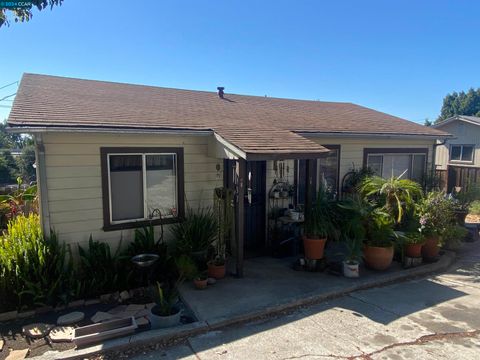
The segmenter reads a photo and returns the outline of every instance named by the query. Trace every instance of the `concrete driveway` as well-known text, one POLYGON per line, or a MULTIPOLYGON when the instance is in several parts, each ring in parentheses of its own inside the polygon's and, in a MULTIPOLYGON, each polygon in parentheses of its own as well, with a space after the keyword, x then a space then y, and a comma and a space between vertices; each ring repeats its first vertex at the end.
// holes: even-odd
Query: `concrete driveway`
POLYGON ((453 268, 441 275, 353 293, 347 296, 307 308, 303 308, 276 318, 254 322, 220 331, 214 331, 198 336, 189 338, 186 342, 164 350, 161 349, 135 357, 136 360, 155 359, 333 359, 480 359, 480 243, 468 244, 453 268))

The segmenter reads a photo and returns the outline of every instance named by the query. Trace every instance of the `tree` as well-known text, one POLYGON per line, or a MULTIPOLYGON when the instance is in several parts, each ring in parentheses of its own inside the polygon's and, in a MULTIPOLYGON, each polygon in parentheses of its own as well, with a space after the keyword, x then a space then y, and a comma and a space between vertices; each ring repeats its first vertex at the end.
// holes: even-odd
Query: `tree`
POLYGON ((430 127, 433 124, 432 121, 427 118, 426 118, 424 122, 424 126, 430 127))
POLYGON ((15 183, 15 180, 18 174, 18 167, 16 161, 8 150, 2 152, 0 156, 0 184, 10 184, 15 183))
POLYGON ((4 123, 0 123, 0 149, 22 148, 25 144, 26 139, 19 134, 6 132, 6 126, 7 126, 6 122, 2 122, 4 123))
POLYGON ((19 175, 26 184, 36 179, 36 171, 34 167, 35 159, 35 147, 32 145, 26 145, 22 150, 21 155, 17 158, 19 175))
POLYGON ((480 116, 480 88, 476 89, 470 88, 467 93, 463 91, 458 93, 454 92, 450 94, 447 94, 443 100, 443 103, 440 115, 435 122, 436 123, 440 122, 446 119, 457 115, 476 116, 480 116))
POLYGON ((22 22, 29 21, 33 15, 32 10, 34 6, 40 11, 48 7, 51 9, 55 6, 60 6, 64 0, 35 0, 37 1, 22 2, 16 7, 3 7, 0 11, 0 28, 4 25, 10 25, 7 16, 7 10, 13 13, 15 23, 16 22, 22 22))

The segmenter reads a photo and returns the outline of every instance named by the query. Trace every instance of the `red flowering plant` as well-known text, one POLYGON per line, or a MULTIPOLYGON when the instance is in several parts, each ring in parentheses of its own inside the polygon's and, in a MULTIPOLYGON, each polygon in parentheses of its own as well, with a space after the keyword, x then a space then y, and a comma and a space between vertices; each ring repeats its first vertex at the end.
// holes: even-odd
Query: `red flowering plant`
POLYGON ((27 215, 31 213, 38 213, 37 194, 37 186, 35 185, 27 187, 23 186, 22 178, 17 178, 17 182, 18 188, 12 193, 8 194, 0 195, 0 211, 2 212, 2 216, 9 220, 15 217, 20 214, 24 214, 27 215))

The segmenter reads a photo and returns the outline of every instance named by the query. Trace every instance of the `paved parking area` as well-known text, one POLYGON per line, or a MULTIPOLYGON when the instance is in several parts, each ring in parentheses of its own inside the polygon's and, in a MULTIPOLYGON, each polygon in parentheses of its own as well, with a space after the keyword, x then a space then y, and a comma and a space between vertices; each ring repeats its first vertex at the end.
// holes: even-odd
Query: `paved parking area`
POLYGON ((160 350, 136 356, 135 360, 159 359, 336 359, 480 359, 480 243, 467 244, 455 266, 443 274, 387 286, 355 292, 343 297, 306 308, 302 308, 275 318, 246 324, 189 338, 186 342, 164 350, 160 350))

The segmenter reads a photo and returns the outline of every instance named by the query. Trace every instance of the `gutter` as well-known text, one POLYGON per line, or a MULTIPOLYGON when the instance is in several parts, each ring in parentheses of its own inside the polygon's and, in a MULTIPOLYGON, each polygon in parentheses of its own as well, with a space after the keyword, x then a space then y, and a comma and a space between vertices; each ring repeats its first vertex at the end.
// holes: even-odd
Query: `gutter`
POLYGON ((48 126, 38 127, 26 126, 8 126, 5 131, 12 133, 29 133, 34 134, 51 132, 68 133, 98 133, 143 134, 159 134, 180 135, 203 136, 208 136, 214 134, 213 130, 207 129, 184 129, 180 128, 172 129, 144 128, 126 127, 122 128, 114 127, 88 127, 48 126))
POLYGON ((35 141, 36 163, 36 172, 38 187, 40 203, 40 218, 43 229, 43 234, 50 234, 51 228, 48 194, 47 182, 46 169, 45 152, 45 148, 43 142, 43 138, 41 134, 35 134, 34 137, 35 141))
POLYGON ((331 137, 366 138, 366 137, 395 138, 407 138, 426 139, 430 139, 449 138, 454 136, 448 133, 436 135, 430 134, 408 134, 386 133, 358 133, 336 132, 328 132, 306 131, 292 131, 298 134, 305 137, 322 137, 326 136, 331 137))

